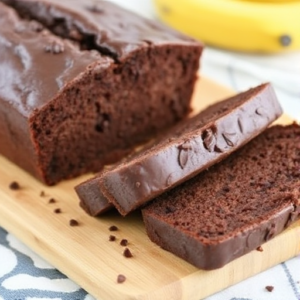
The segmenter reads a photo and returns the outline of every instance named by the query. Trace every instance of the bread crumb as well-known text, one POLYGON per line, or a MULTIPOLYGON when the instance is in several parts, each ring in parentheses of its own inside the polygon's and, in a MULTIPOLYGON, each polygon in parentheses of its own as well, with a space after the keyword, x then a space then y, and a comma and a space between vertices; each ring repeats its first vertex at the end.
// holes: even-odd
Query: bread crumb
POLYGON ((118 227, 114 225, 113 225, 109 227, 109 231, 118 231, 118 227))
POLYGON ((73 219, 72 218, 69 222, 69 225, 73 227, 75 226, 79 226, 79 222, 77 220, 73 219))
POLYGON ((116 239, 117 238, 113 235, 110 235, 109 237, 109 241, 115 241, 116 239))
POLYGON ((20 186, 18 182, 14 181, 10 183, 9 188, 12 190, 19 190, 20 188, 20 186))
POLYGON ((265 287, 268 292, 272 292, 274 289, 274 287, 272 286, 267 286, 265 287))
POLYGON ((123 246, 127 246, 128 244, 128 240, 127 239, 123 239, 120 241, 120 245, 123 246))
POLYGON ((119 274, 117 278, 117 282, 120 283, 122 283, 126 281, 126 277, 124 275, 120 274, 119 274))
POLYGON ((130 258, 134 256, 132 255, 131 251, 127 248, 123 251, 123 255, 127 258, 130 258))

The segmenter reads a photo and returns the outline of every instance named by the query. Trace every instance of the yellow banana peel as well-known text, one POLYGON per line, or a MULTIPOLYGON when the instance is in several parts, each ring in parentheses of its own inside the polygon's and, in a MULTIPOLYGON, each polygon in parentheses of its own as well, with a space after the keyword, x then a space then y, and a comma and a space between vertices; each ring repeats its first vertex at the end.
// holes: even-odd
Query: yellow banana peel
POLYGON ((194 0, 154 0, 158 16, 166 23, 175 28, 208 44, 219 47, 240 51, 245 51, 271 53, 296 50, 300 50, 300 1, 292 0, 194 0))

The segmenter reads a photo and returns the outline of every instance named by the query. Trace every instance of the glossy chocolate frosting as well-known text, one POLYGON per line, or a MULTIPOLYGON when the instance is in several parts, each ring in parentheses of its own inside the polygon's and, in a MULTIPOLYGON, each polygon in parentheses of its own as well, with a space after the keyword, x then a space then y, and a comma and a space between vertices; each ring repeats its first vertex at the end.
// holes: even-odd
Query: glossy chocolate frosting
POLYGON ((96 62, 100 69, 106 67, 113 61, 107 57, 103 57, 97 52, 80 51, 77 45, 73 44, 69 41, 58 38, 36 21, 21 20, 14 10, 0 3, 0 98, 16 108, 23 116, 29 116, 35 110, 39 109, 51 99, 55 97, 68 83, 76 78, 92 64, 96 62))
MULTIPOLYGON (((110 2, 89 0, 84 1, 80 0, 66 0, 62 1, 58 0, 44 0, 40 1, 34 0, 0 0, 14 7, 23 15, 38 20, 58 35, 66 37, 79 42, 89 49, 96 49, 102 53, 110 56, 118 61, 123 59, 134 51, 146 46, 149 47, 153 44, 170 44, 191 45, 193 39, 187 37, 159 23, 144 18, 122 8, 110 2)), ((199 45, 199 42, 194 41, 194 45, 199 45)))

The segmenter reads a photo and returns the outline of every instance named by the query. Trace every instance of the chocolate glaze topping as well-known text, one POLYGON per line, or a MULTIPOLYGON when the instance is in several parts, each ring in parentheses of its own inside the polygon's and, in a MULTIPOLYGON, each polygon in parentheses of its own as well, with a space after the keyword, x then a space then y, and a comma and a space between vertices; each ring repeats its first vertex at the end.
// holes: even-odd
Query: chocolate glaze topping
POLYGON ((0 2, 0 26, 1 30, 0 37, 0 79, 1 99, 5 101, 19 111, 23 116, 30 116, 32 112, 40 108, 45 104, 67 85, 67 83, 79 76, 83 72, 92 64, 97 64, 100 69, 106 67, 113 62, 111 59, 106 57, 102 57, 99 53, 95 52, 80 51, 77 45, 67 40, 62 40, 58 38, 36 21, 28 20, 21 20, 13 9, 7 7, 0 2))
POLYGON ((16 8, 22 16, 32 18, 38 20, 57 35, 79 42, 82 48, 87 49, 94 49, 119 61, 132 54, 132 52, 146 46, 151 47, 151 44, 156 44, 177 43, 182 44, 186 41, 189 45, 193 40, 159 23, 148 20, 128 11, 124 14, 124 9, 110 2, 105 1, 79 0, 53 0, 49 1, 45 0, 40 1, 32 0, 0 0, 3 2, 16 8))

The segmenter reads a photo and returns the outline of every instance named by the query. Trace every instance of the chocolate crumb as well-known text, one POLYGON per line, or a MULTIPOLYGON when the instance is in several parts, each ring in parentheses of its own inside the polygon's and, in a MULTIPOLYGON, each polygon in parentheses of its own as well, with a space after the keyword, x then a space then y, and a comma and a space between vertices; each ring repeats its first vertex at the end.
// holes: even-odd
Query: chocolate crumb
POLYGON ((140 182, 136 182, 136 186, 138 189, 141 185, 141 183, 140 182))
POLYGON ((113 225, 109 227, 109 231, 118 231, 118 227, 114 225, 113 225))
POLYGON ((45 192, 43 191, 40 192, 40 197, 44 197, 45 196, 45 192))
POLYGON ((113 235, 110 235, 109 237, 109 241, 115 241, 116 239, 117 238, 113 235))
POLYGON ((61 209, 60 208, 56 208, 55 210, 54 208, 54 213, 59 214, 61 213, 61 209))
POLYGON ((119 274, 117 278, 117 282, 120 283, 122 283, 126 281, 126 277, 124 275, 120 274, 119 274))
POLYGON ((48 203, 51 204, 56 203, 56 200, 54 198, 50 198, 52 199, 49 199, 48 203))
POLYGON ((20 186, 18 182, 14 181, 10 183, 9 188, 12 190, 19 190, 20 188, 20 186))
POLYGON ((260 246, 256 248, 257 251, 262 252, 263 252, 263 248, 260 246))
POLYGON ((265 287, 268 292, 272 292, 274 289, 274 287, 272 286, 267 286, 265 287))
POLYGON ((73 227, 75 226, 79 226, 79 222, 77 220, 73 219, 72 218, 69 222, 69 225, 73 227))
POLYGON ((120 245, 123 246, 127 246, 128 244, 128 240, 127 239, 123 239, 120 241, 120 245))
POLYGON ((127 248, 126 247, 123 253, 123 254, 126 258, 130 258, 134 256, 132 255, 131 251, 127 248))

